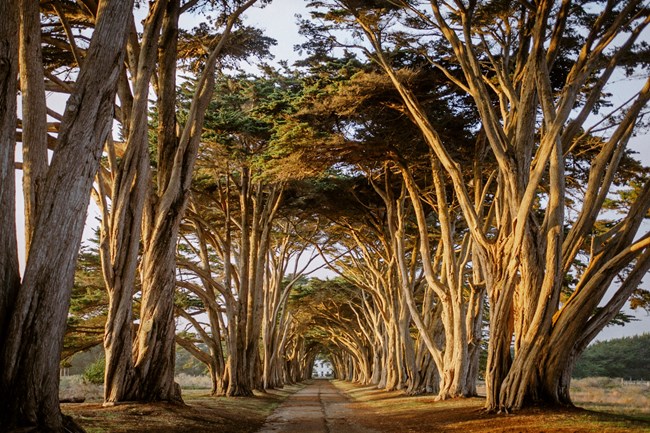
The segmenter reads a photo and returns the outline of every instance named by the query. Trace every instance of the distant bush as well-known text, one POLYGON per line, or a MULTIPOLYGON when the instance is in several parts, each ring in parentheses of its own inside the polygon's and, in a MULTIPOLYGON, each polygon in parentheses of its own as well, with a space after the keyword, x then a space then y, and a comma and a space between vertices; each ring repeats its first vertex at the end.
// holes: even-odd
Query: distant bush
POLYGON ((572 382, 571 386, 577 389, 587 388, 602 389, 602 390, 611 389, 621 386, 622 381, 618 378, 602 377, 587 377, 585 378, 576 380, 572 382))
POLYGON ((182 373, 175 376, 175 381, 180 385, 182 389, 211 389, 211 382, 210 378, 206 375, 202 375, 198 376, 182 373))
POLYGON ((83 379, 86 383, 97 384, 103 384, 104 380, 105 368, 105 358, 101 357, 91 364, 86 368, 83 374, 83 379))
POLYGON ((84 372, 89 365, 97 361, 99 358, 104 356, 104 347, 100 344, 88 350, 76 353, 64 361, 67 365, 67 374, 72 375, 83 375, 84 372))
POLYGON ((83 398, 86 402, 93 401, 102 401, 103 397, 103 384, 93 384, 87 381, 80 375, 75 375, 71 376, 63 376, 60 380, 60 388, 59 395, 61 399, 76 399, 83 398))
POLYGON ((650 345, 650 334, 598 342, 588 347, 576 363, 573 374, 574 378, 597 377, 621 378, 629 380, 650 380, 650 345))

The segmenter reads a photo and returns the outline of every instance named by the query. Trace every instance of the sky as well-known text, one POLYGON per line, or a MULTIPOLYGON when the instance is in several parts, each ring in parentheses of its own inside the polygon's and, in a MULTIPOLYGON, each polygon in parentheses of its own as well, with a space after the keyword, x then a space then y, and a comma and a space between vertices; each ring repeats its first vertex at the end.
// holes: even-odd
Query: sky
MULTIPOLYGON (((296 14, 300 14, 307 17, 305 5, 307 1, 299 0, 275 0, 264 8, 255 7, 247 11, 244 16, 245 23, 265 30, 267 35, 277 40, 278 44, 270 49, 275 57, 275 61, 288 60, 290 64, 299 58, 298 54, 293 51, 293 47, 301 42, 302 38, 298 33, 296 14)), ((619 326, 613 326, 605 328, 596 339, 600 341, 619 337, 635 335, 646 332, 650 332, 650 315, 643 310, 634 312, 628 309, 626 312, 635 316, 638 321, 629 324, 623 327, 619 326)), ((639 151, 642 159, 646 165, 650 165, 650 138, 646 136, 634 138, 633 147, 639 151)), ((91 202, 84 239, 90 238, 98 224, 97 220, 99 213, 95 204, 91 202)), ((17 189, 17 215, 22 215, 22 192, 20 188, 22 183, 22 173, 17 171, 16 185, 17 189)), ((619 85, 614 94, 615 100, 621 102, 628 98, 625 87, 619 85)), ((19 229, 19 245, 24 245, 24 231, 19 229)), ((317 276, 324 277, 334 275, 327 273, 319 272, 317 276)), ((21 149, 17 147, 16 156, 19 161, 21 149)), ((21 263, 24 263, 24 252, 21 250, 21 263)), ((644 285, 650 288, 650 277, 644 285)), ((22 224, 19 218, 18 223, 22 224)))
POLYGON ((270 50, 276 56, 275 61, 285 60, 289 60, 289 64, 298 59, 299 55, 292 50, 294 46, 301 43, 304 39, 298 34, 299 30, 295 14, 301 14, 304 18, 308 17, 305 0, 273 0, 272 3, 262 8, 258 7, 254 7, 248 10, 245 14, 245 24, 267 30, 266 35, 272 37, 279 43, 270 50))

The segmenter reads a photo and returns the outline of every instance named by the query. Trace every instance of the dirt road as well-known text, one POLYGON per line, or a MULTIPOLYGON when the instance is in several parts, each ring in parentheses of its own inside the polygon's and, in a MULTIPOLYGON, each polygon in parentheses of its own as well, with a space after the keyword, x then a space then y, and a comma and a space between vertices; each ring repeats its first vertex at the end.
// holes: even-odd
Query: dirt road
POLYGON ((355 424, 355 402, 349 399, 336 388, 328 380, 315 380, 304 388, 286 399, 267 419, 265 425, 256 433, 376 433, 378 432, 355 424))

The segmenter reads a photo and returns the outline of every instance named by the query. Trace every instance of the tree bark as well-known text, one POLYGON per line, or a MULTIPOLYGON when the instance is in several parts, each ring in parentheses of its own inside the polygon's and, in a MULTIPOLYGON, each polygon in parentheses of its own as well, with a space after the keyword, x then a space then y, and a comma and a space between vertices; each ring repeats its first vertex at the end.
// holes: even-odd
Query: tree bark
MULTIPOLYGON (((2 370, 1 387, 13 390, 11 394, 0 397, 0 423, 8 430, 58 432, 64 432, 64 420, 59 408, 58 393, 60 356, 76 262, 93 181, 98 168, 103 144, 109 133, 115 97, 117 77, 121 68, 127 18, 133 5, 132 0, 108 0, 102 3, 98 13, 97 24, 73 93, 68 101, 58 137, 58 145, 49 168, 35 218, 35 224, 22 285, 14 302, 9 307, 13 312, 2 334, 0 366, 2 370)), ((9 10, 5 17, 15 16, 15 12, 9 10)))
MULTIPOLYGON (((567 397, 568 372, 559 365, 571 365, 590 329, 595 330, 603 317, 590 317, 623 263, 643 269, 646 251, 645 234, 637 242, 639 228, 634 217, 624 220, 618 233, 612 229, 602 244, 595 235, 587 269, 577 271, 581 278, 569 300, 560 309, 559 300, 566 272, 571 271, 579 251, 583 250, 612 185, 612 181, 638 113, 638 106, 646 104, 644 87, 609 138, 587 131, 603 143, 592 167, 582 205, 574 222, 563 213, 568 199, 565 190, 567 159, 579 142, 576 137, 590 113, 596 109, 604 87, 650 21, 649 15, 637 13, 642 1, 606 2, 585 33, 584 45, 576 50, 570 71, 552 70, 563 42, 571 2, 540 2, 536 8, 511 8, 512 18, 494 15, 495 22, 517 20, 522 27, 504 26, 501 34, 493 37, 494 26, 486 33, 476 15, 478 3, 456 9, 452 19, 447 3, 431 0, 431 16, 406 1, 396 2, 415 19, 440 31, 443 40, 451 47, 462 78, 439 63, 431 63, 474 101, 489 148, 496 162, 496 187, 493 192, 491 216, 481 213, 479 196, 470 197, 463 172, 408 85, 403 82, 382 45, 389 29, 379 28, 373 20, 365 20, 363 14, 352 14, 373 48, 372 57, 390 77, 409 114, 452 183, 454 194, 474 244, 472 264, 480 263, 484 283, 490 298, 490 338, 488 356, 486 409, 516 411, 526 403, 540 398, 552 403, 567 397), (514 337, 514 360, 510 355, 514 337), (571 227, 565 240, 565 227, 571 227), (516 39, 516 44, 501 42, 516 39)), ((447 309, 445 327, 460 328, 454 316, 463 312, 456 307, 447 309)), ((453 303, 453 290, 451 300, 439 295, 443 304, 453 303)), ((619 300, 608 304, 613 311, 619 300)))
POLYGON ((140 245, 140 232, 145 194, 150 180, 150 165, 148 149, 148 99, 150 82, 155 68, 160 30, 167 1, 160 0, 154 3, 144 24, 144 31, 137 64, 132 66, 136 75, 132 77, 134 94, 130 111, 123 110, 123 115, 128 115, 126 129, 128 133, 125 152, 118 166, 114 167, 110 214, 105 210, 102 243, 109 244, 100 249, 107 274, 105 279, 109 296, 109 307, 104 337, 106 360, 104 398, 105 403, 121 401, 133 379, 132 341, 133 328, 132 307, 140 245))
MULTIPOLYGON (((7 332, 12 311, 20 285, 20 278, 16 227, 15 166, 17 93, 19 64, 18 57, 18 49, 19 11, 18 2, 11 0, 0 1, 0 14, 3 18, 3 24, 0 28, 0 200, 2 204, 0 208, 0 242, 3 246, 0 250, 0 341, 3 347, 8 337, 7 332)), ((0 405, 0 410, 6 417, 6 409, 0 405)), ((5 403, 0 396, 0 402, 5 403)))
POLYGON ((45 97, 45 86, 41 48, 41 30, 40 7, 38 2, 21 0, 20 49, 20 76, 22 99, 22 136, 23 158, 23 182, 25 222, 25 250, 29 252, 37 211, 36 205, 39 201, 39 195, 48 169, 47 140, 47 109, 45 97))
MULTIPOLYGON (((159 159, 158 163, 162 170, 158 175, 158 190, 151 192, 146 202, 143 221, 142 294, 141 323, 138 329, 135 359, 135 380, 125 398, 130 400, 149 401, 163 400, 177 402, 181 401, 180 388, 173 382, 174 364, 174 338, 175 334, 174 303, 176 261, 175 254, 180 225, 188 202, 193 170, 201 137, 205 114, 214 90, 214 78, 217 58, 221 53, 239 16, 257 0, 248 0, 229 16, 224 30, 217 44, 210 53, 196 86, 186 123, 179 137, 172 136, 175 128, 167 123, 160 126, 159 159)), ((159 92, 159 113, 169 113, 176 105, 175 89, 169 87, 173 80, 167 75, 172 73, 171 63, 176 53, 171 56, 162 55, 161 83, 165 83, 166 94, 159 92)), ((179 14, 179 0, 169 0, 174 4, 168 15, 179 14)), ((175 27, 169 20, 165 28, 174 40, 175 27)), ((176 123, 174 116, 165 115, 159 121, 176 123)), ((167 48, 164 53, 176 52, 167 48)))

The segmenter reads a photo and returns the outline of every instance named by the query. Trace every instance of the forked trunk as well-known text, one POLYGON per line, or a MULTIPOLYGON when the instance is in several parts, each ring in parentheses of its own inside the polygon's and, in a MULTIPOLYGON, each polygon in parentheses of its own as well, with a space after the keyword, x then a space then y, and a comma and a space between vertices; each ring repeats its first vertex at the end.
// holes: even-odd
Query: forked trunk
POLYGON ((175 274, 176 267, 175 256, 175 249, 180 218, 172 216, 182 213, 182 208, 170 210, 171 217, 155 230, 153 237, 145 247, 142 263, 142 290, 143 294, 137 342, 134 380, 130 383, 128 400, 181 402, 180 387, 174 382, 175 348, 174 296, 176 283, 175 274))

